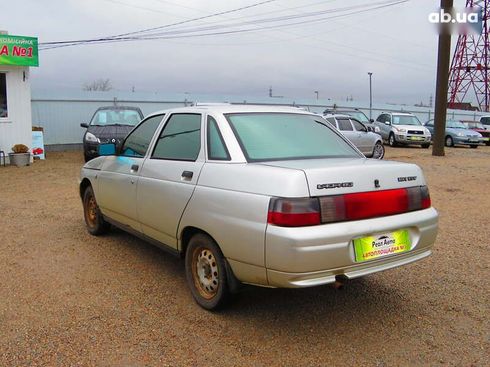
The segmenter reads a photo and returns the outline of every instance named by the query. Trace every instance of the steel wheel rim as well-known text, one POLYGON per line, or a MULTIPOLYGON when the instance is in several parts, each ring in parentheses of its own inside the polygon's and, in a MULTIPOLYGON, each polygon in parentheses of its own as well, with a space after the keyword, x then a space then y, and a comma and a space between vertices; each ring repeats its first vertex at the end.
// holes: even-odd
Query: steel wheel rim
POLYGON ((384 156, 383 147, 380 143, 376 143, 374 149, 373 157, 376 159, 380 159, 384 156))
POLYGON ((203 298, 207 299, 211 299, 217 294, 219 287, 219 271, 216 259, 212 251, 204 247, 199 247, 194 250, 192 258, 192 273, 195 287, 203 298))
POLYGON ((97 218, 97 204, 93 195, 91 195, 88 199, 86 205, 86 212, 85 210, 87 224, 91 227, 95 227, 97 218))
POLYGON ((391 146, 395 146, 394 145, 395 140, 393 135, 390 135, 389 140, 391 146))
POLYGON ((449 137, 447 138, 446 139, 446 146, 450 147, 452 144, 452 139, 453 138, 449 137))

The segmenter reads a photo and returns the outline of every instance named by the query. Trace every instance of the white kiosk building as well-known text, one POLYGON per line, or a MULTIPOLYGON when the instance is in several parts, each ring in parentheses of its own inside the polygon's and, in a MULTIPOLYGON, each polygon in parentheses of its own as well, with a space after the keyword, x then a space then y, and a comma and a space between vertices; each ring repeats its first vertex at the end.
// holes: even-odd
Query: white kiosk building
POLYGON ((29 66, 38 66, 38 43, 37 38, 10 35, 0 31, 0 151, 4 151, 8 164, 8 155, 15 144, 23 144, 31 148, 32 142, 31 92, 29 72, 29 66))

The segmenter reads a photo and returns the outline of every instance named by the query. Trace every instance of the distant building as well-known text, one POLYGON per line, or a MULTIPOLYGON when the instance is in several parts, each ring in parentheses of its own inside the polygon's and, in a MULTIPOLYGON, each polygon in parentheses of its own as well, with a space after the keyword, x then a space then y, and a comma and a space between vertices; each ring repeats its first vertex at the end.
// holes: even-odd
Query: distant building
POLYGON ((4 150, 7 155, 11 150, 12 146, 16 144, 23 144, 31 148, 32 142, 31 92, 29 69, 30 66, 38 66, 38 38, 9 35, 4 31, 0 31, 0 150, 4 150))
POLYGON ((479 111, 479 108, 475 106, 472 106, 471 103, 461 102, 455 102, 453 103, 448 103, 448 106, 446 106, 450 109, 464 110, 475 111, 479 111))

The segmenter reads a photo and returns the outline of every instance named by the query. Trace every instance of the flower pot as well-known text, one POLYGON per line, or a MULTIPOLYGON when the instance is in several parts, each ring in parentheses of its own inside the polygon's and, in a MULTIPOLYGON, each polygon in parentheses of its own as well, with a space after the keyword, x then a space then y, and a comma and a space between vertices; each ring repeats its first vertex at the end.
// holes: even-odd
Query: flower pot
POLYGON ((14 165, 18 167, 30 165, 30 153, 9 153, 9 157, 10 165, 14 165))

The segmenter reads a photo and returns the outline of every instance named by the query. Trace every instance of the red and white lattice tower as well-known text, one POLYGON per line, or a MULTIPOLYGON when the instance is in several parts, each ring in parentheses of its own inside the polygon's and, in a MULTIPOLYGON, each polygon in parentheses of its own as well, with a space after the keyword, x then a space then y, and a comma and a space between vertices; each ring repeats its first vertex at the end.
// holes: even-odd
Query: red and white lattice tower
POLYGON ((458 103, 467 102, 471 102, 473 94, 481 111, 489 111, 490 99, 489 74, 489 59, 490 51, 489 36, 490 0, 479 1, 475 0, 467 0, 466 5, 468 7, 479 6, 483 8, 482 20, 483 22, 483 30, 481 34, 476 34, 460 35, 457 42, 450 69, 448 95, 448 108, 456 107, 458 103))

